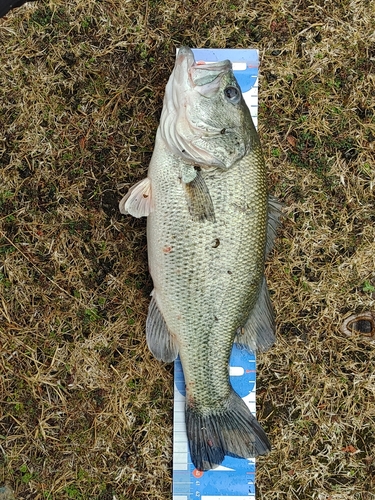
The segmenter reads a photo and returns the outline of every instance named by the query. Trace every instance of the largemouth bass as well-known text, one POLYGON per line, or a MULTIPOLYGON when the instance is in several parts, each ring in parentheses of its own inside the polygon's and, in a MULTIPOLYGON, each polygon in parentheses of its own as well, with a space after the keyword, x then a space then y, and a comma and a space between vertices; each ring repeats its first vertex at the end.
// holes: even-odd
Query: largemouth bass
POLYGON ((264 275, 265 256, 272 246, 281 206, 267 195, 266 170, 257 133, 229 61, 206 64, 195 62, 193 52, 185 46, 178 53, 174 69, 167 84, 162 112, 147 178, 134 185, 120 202, 120 211, 137 217, 148 216, 147 231, 149 266, 154 285, 146 325, 146 335, 148 346, 157 359, 170 363, 180 354, 186 385, 186 428, 192 461, 198 470, 207 470, 218 466, 226 456, 253 457, 270 451, 270 443, 263 429, 242 400, 232 389, 229 378, 229 358, 234 341, 250 350, 265 350, 274 343, 274 315, 264 275))

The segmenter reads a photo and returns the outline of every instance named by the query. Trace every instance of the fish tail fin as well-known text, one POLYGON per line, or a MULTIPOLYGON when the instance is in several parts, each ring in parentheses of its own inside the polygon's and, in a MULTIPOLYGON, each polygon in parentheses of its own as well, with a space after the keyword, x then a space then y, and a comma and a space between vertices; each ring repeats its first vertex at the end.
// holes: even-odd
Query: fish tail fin
POLYGON ((192 461, 196 468, 203 471, 218 467, 224 459, 225 455, 241 458, 249 458, 268 453, 271 449, 270 443, 264 431, 241 398, 232 390, 224 408, 213 412, 201 412, 193 406, 186 406, 186 427, 192 461))

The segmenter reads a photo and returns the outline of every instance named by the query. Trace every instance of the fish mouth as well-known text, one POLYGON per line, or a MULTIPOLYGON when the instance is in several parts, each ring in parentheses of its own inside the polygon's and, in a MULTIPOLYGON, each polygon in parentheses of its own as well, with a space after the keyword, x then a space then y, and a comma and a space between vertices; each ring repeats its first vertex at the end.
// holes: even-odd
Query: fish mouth
POLYGON ((175 65, 175 72, 176 74, 180 73, 180 78, 186 80, 186 75, 188 78, 188 83, 190 87, 195 89, 202 95, 209 97, 214 94, 218 90, 222 76, 232 69, 232 63, 228 60, 213 62, 196 61, 192 50, 188 47, 181 47, 178 52, 175 65))
POLYGON ((228 154, 219 140, 224 136, 235 135, 229 122, 225 127, 215 121, 215 99, 232 69, 232 63, 228 60, 207 63, 200 61, 196 62, 193 52, 189 47, 181 47, 178 52, 175 65, 166 87, 162 112, 158 131, 163 142, 171 152, 188 164, 198 165, 204 168, 217 168, 228 169, 240 158, 246 153, 246 144, 230 149, 228 154), (212 107, 208 101, 212 98, 212 107))

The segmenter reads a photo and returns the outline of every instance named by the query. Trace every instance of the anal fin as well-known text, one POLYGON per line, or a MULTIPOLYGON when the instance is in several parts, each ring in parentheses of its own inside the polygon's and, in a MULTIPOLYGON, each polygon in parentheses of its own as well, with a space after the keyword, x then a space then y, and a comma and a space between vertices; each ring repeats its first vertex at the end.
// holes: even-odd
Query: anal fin
POLYGON ((275 326, 274 313, 265 277, 263 280, 257 302, 253 308, 243 328, 239 329, 235 338, 235 342, 239 345, 244 347, 254 352, 258 351, 263 352, 269 349, 275 343, 275 326))
POLYGON ((154 296, 152 296, 150 302, 146 324, 146 338, 148 346, 151 352, 159 361, 170 362, 174 361, 178 355, 178 345, 175 339, 168 329, 164 319, 156 303, 154 296))

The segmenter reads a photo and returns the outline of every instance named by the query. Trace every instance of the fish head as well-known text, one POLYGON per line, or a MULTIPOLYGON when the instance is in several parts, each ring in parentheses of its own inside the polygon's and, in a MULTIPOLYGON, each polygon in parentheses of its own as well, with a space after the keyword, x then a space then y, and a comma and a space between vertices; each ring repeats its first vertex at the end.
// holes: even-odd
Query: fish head
POLYGON ((231 62, 227 60, 213 63, 196 62, 192 50, 187 47, 182 47, 178 52, 174 69, 167 84, 159 129, 166 146, 175 154, 188 163, 201 166, 203 168, 214 168, 229 169, 249 151, 253 140, 257 138, 254 126, 249 111, 243 98, 241 90, 233 73, 231 62))

